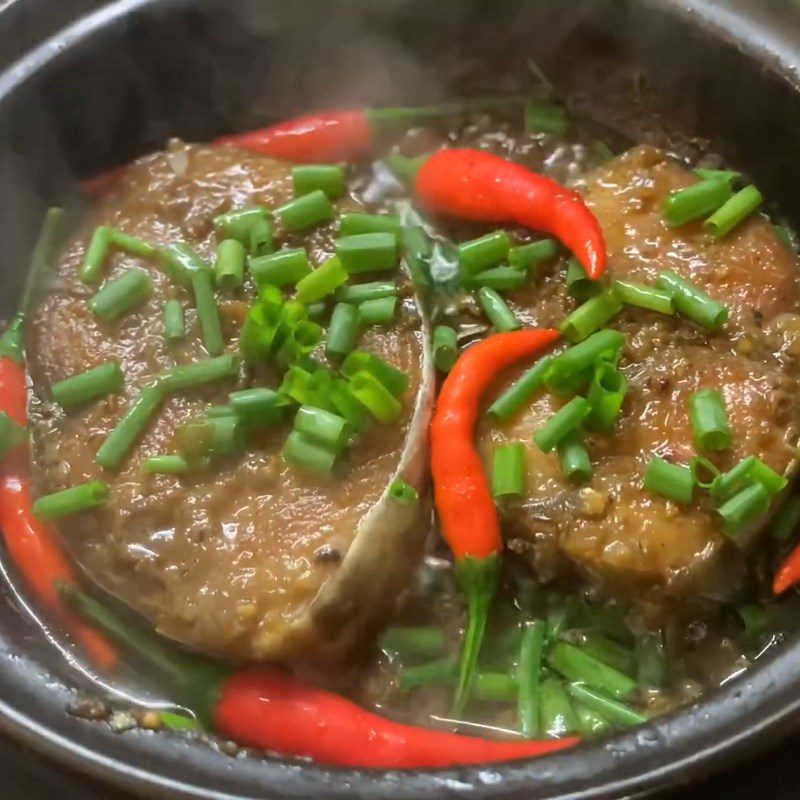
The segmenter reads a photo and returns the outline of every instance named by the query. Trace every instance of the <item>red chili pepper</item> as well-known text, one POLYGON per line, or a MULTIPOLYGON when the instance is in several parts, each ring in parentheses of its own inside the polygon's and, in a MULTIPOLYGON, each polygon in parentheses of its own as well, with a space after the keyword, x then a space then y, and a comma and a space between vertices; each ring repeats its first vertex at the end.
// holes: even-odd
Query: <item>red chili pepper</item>
POLYGON ((773 583, 773 594, 778 595, 800 582, 800 544, 798 544, 789 554, 784 560, 775 575, 773 583))
POLYGON ((459 582, 468 602, 469 623, 462 651, 460 675, 455 704, 456 713, 462 709, 468 698, 499 571, 499 555, 503 547, 498 515, 481 459, 474 445, 473 436, 482 396, 501 371, 522 358, 536 354, 556 341, 560 333, 547 329, 527 329, 515 332, 494 334, 464 352, 447 377, 440 393, 431 426, 431 462, 436 506, 440 519, 442 534, 455 556, 459 582))
POLYGON ((469 220, 501 224, 515 224, 556 237, 576 256, 592 280, 599 279, 606 269, 606 248, 600 225, 579 194, 548 178, 487 152, 471 149, 452 149, 435 152, 419 169, 415 182, 416 192, 423 206, 430 211, 469 220))
POLYGON ((95 202, 103 198, 116 188, 123 178, 127 168, 126 164, 105 170, 92 177, 79 182, 79 189, 81 194, 88 200, 95 202))
POLYGON ((287 673, 274 669, 232 671, 177 654, 151 634, 129 629, 104 606, 71 586, 62 588, 65 599, 85 619, 89 620, 122 646, 130 648, 171 680, 181 702, 192 708, 208 727, 240 744, 276 752, 285 756, 304 756, 329 765, 384 769, 442 767, 539 756, 572 745, 577 739, 501 742, 441 732, 400 724, 374 714, 331 692, 302 683, 287 673))

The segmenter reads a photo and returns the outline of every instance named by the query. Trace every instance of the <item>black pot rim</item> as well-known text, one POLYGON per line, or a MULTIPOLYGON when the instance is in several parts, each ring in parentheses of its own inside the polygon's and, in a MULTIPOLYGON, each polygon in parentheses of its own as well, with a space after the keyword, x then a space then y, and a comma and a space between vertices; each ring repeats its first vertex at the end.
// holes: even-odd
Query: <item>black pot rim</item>
MULTIPOLYGON (((135 761, 102 752, 66 736, 13 706, 12 702, 0 698, 0 730, 62 764, 142 796, 214 800, 243 800, 256 797, 405 800, 450 797, 514 800, 541 798, 584 800, 637 795, 687 781, 766 745, 800 726, 800 639, 796 639, 691 707, 659 719, 634 731, 540 759, 461 769, 397 772, 333 769, 311 764, 259 757, 229 763, 243 780, 231 780, 230 774, 204 775, 211 750, 204 745, 192 746, 166 739, 161 746, 159 770, 140 768, 135 761)), ((722 5, 714 0, 644 0, 651 5, 680 16, 734 44, 800 90, 800 45, 792 39, 790 26, 783 26, 755 3, 737 0, 722 5)), ((115 0, 52 36, 0 75, 0 108, 31 79, 56 65, 63 54, 81 45, 102 29, 122 23, 125 17, 158 5, 183 4, 188 0, 115 0)))

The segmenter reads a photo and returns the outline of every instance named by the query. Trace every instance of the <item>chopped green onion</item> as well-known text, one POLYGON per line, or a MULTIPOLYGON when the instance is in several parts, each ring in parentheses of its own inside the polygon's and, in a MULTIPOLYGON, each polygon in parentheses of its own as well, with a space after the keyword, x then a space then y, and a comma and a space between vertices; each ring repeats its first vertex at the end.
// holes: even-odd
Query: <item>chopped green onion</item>
POLYGON ((674 314, 672 295, 668 292, 642 284, 620 281, 614 281, 612 287, 618 298, 625 304, 650 310, 665 314, 674 314))
POLYGON ((585 444, 584 438, 579 429, 575 428, 567 433, 555 446, 560 459, 562 473, 566 479, 577 483, 586 482, 593 476, 593 470, 588 451, 585 444))
POLYGON ((340 379, 336 379, 330 388, 329 397, 331 404, 338 413, 345 418, 354 430, 360 434, 364 433, 369 425, 369 418, 366 408, 352 395, 348 383, 340 379))
POLYGON ((250 259, 248 267, 258 287, 268 284, 278 286, 295 285, 306 276, 310 274, 311 270, 306 252, 302 247, 281 250, 264 256, 250 259))
POLYGON ((781 542, 787 541, 796 531, 800 522, 800 497, 796 496, 791 496, 781 508, 779 513, 773 521, 773 526, 771 532, 771 537, 775 540, 781 542))
POLYGON ((338 287, 346 283, 349 276, 338 257, 333 256, 318 266, 296 284, 296 300, 307 305, 317 302, 334 293, 338 287))
POLYGON ((383 423, 391 423, 397 420, 402 412, 402 405, 384 384, 370 372, 363 370, 354 374, 350 379, 350 390, 353 396, 367 408, 377 420, 383 423))
POLYGON ((262 257, 273 252, 275 248, 274 241, 274 231, 272 222, 268 220, 259 220, 250 229, 248 250, 251 257, 262 257))
POLYGON ((361 322, 364 326, 377 325, 386 325, 391 324, 394 319, 397 305, 397 297, 388 297, 364 301, 358 306, 361 322))
POLYGON ((707 490, 712 488, 721 473, 714 463, 703 457, 694 456, 691 460, 690 467, 695 484, 699 487, 707 490))
POLYGON ((293 429, 306 437, 334 451, 339 452, 345 448, 350 440, 352 432, 345 418, 338 415, 322 409, 304 405, 300 407, 295 417, 293 429))
POLYGON ((215 266, 215 283, 222 289, 231 290, 239 287, 243 284, 244 276, 245 252, 244 246, 236 239, 226 239, 218 244, 215 266))
POLYGON ((330 475, 336 462, 338 451, 330 449, 309 438, 297 431, 292 431, 285 442, 282 452, 282 457, 289 465, 324 476, 330 475))
POLYGON ((554 390, 560 384, 574 376, 582 376, 588 372, 590 381, 597 361, 603 357, 616 356, 621 350, 625 342, 625 336, 617 330, 606 329, 596 332, 580 343, 553 357, 545 374, 545 383, 550 390, 554 390))
POLYGON ((773 228, 776 236, 782 245, 791 252, 796 252, 796 235, 787 223, 781 223, 779 224, 774 224, 773 228))
POLYGON ((525 108, 525 131, 532 133, 545 133, 557 136, 563 136, 569 128, 569 121, 565 107, 553 105, 530 105, 525 108))
POLYGON ((508 255, 509 265, 514 268, 531 272, 540 265, 556 257, 559 251, 559 243, 554 239, 545 239, 531 243, 510 248, 508 255))
POLYGON ((100 481, 91 481, 41 497, 33 503, 33 514, 41 519, 51 519, 84 511, 105 504, 110 496, 110 489, 107 483, 100 481))
POLYGON ((318 302, 305 306, 310 320, 316 321, 323 317, 326 310, 326 306, 324 302, 318 302))
POLYGON ((344 357, 354 349, 361 327, 361 319, 358 307, 345 303, 337 303, 333 310, 327 336, 326 353, 329 357, 339 358, 344 357))
POLYGON ((169 730, 180 731, 202 731, 202 726, 199 721, 190 717, 180 714, 164 711, 159 711, 163 727, 169 730))
POLYGON ((380 648, 385 652, 405 658, 412 657, 437 658, 447 654, 447 638, 443 630, 437 627, 419 627, 391 627, 387 629, 380 639, 380 648))
POLYGON ((165 302, 163 311, 164 321, 164 334, 165 338, 170 344, 181 340, 185 337, 185 327, 183 307, 180 301, 176 299, 170 299, 165 302))
POLYGON ((598 294, 602 291, 602 285, 598 282, 591 279, 580 262, 572 255, 568 260, 565 284, 568 295, 578 300, 586 300, 598 294))
POLYGON ((192 284, 199 323, 205 348, 210 355, 215 356, 223 352, 225 346, 217 304, 214 292, 212 274, 209 269, 201 269, 192 273, 192 284))
MULTIPOLYGON (((210 419, 215 418, 229 416, 234 416, 236 413, 230 404, 225 404, 223 405, 213 405, 208 407, 205 412, 205 416, 210 419)), ((251 390, 242 390, 246 392, 251 390)))
POLYGON ((354 351, 346 358, 341 367, 341 373, 350 378, 357 373, 364 370, 370 373, 397 398, 401 398, 408 388, 410 378, 403 372, 379 357, 364 351, 354 351))
POLYGON ((52 399, 63 408, 71 408, 104 397, 109 394, 118 394, 124 387, 124 375, 117 361, 111 361, 82 373, 70 377, 53 384, 51 388, 52 399))
POLYGON ((250 236, 251 230, 255 224, 261 221, 269 221, 271 213, 266 207, 256 206, 222 214, 215 218, 213 224, 217 236, 225 238, 234 238, 246 247, 250 247, 250 236))
POLYGON ((528 284, 529 280, 527 273, 523 271, 510 266, 500 266, 477 273, 466 281, 466 285, 473 287, 488 287, 497 290, 503 290, 508 291, 518 289, 528 284))
POLYGON ((557 642, 552 648, 548 657, 548 662, 551 667, 566 677, 569 681, 583 683, 590 687, 606 693, 617 699, 624 699, 633 694, 636 688, 636 682, 628 676, 591 656, 576 646, 563 642, 557 642))
POLYGON ((725 204, 732 196, 732 189, 729 180, 712 179, 700 181, 684 189, 672 192, 664 202, 663 211, 667 223, 672 227, 681 226, 715 211, 725 204))
POLYGON ((402 690, 410 690, 425 686, 448 683, 452 682, 457 677, 458 671, 457 662, 452 658, 448 657, 435 660, 423 665, 403 668, 399 676, 399 685, 402 690))
POLYGON ((291 231, 299 231, 333 219, 334 213, 334 208, 326 194, 318 189, 295 199, 275 210, 275 214, 280 220, 285 229, 291 231))
POLYGON ((459 357, 459 349, 456 332, 453 328, 443 325, 439 325, 434 329, 433 342, 433 357, 434 363, 437 369, 443 372, 448 372, 453 368, 459 357))
POLYGON ((510 387, 497 398, 487 410, 487 414, 497 421, 502 422, 508 419, 530 401, 543 385, 546 372, 549 368, 552 359, 548 356, 539 361, 527 371, 510 387))
POLYGON ((110 232, 110 242, 111 246, 128 254, 141 258, 148 259, 157 256, 157 248, 141 239, 113 228, 110 232))
POLYGON ((321 190, 332 200, 340 198, 345 193, 345 175, 342 166, 334 165, 311 164, 297 166, 292 169, 292 178, 295 197, 300 197, 306 195, 315 190, 321 190))
POLYGON ((753 185, 741 189, 710 217, 704 223, 705 230, 716 240, 723 238, 749 216, 756 211, 763 201, 763 194, 753 185))
POLYGON ((713 299, 699 288, 682 278, 672 270, 666 270, 660 273, 656 281, 656 286, 668 292, 672 295, 674 307, 682 314, 701 326, 713 332, 718 332, 728 319, 729 312, 727 308, 713 299))
POLYGON ((621 371, 607 363, 600 361, 596 369, 587 394, 587 399, 591 407, 591 411, 585 422, 586 427, 591 430, 601 432, 607 432, 612 429, 620 413, 628 388, 628 380, 621 371))
POLYGON ((349 274, 391 270, 396 269, 398 262, 398 243, 397 238, 393 233, 379 232, 341 237, 336 244, 336 253, 349 274))
POLYGON ((610 723, 601 715, 587 706, 577 701, 573 697, 573 706, 576 716, 578 724, 578 733, 583 737, 589 739, 598 737, 607 734, 611 728, 610 723))
POLYGON ((158 409, 164 397, 164 392, 160 384, 156 385, 143 390, 133 402, 124 415, 108 435, 96 454, 96 461, 107 470, 114 470, 119 467, 143 432, 158 409))
POLYGON ((419 503, 419 496, 417 490, 403 479, 397 479, 391 485, 389 491, 389 496, 394 500, 404 505, 415 506, 419 503))
POLYGON ((158 386, 162 388, 165 393, 172 393, 194 388, 208 383, 237 377, 239 369, 239 359, 235 356, 227 354, 213 358, 200 360, 191 364, 175 367, 158 374, 158 386))
POLYGON ((357 305, 366 301, 396 296, 397 292, 397 287, 395 283, 391 282, 371 282, 360 284, 343 286, 336 290, 336 300, 339 302, 351 303, 357 305))
POLYGON ((690 468, 682 465, 673 464, 657 456, 652 456, 648 464, 643 484, 644 489, 655 493, 681 504, 689 504, 692 500, 694 488, 694 479, 690 468))
POLYGON ((659 689, 665 686, 667 678, 667 670, 663 631, 656 632, 646 632, 637 636, 636 645, 637 681, 643 690, 659 689))
POLYGON ((393 233, 397 238, 401 235, 402 225, 400 218, 395 215, 358 213, 351 212, 342 215, 340 222, 339 232, 341 236, 351 236, 376 232, 393 233))
POLYGON ((521 732, 527 738, 535 738, 539 733, 540 687, 546 623, 543 619, 524 625, 520 647, 517 671, 518 692, 517 703, 521 732))
POLYGON ((25 442, 27 437, 27 432, 26 428, 15 421, 4 411, 0 411, 0 457, 3 457, 11 451, 25 442))
POLYGON ((209 265, 203 261, 193 247, 185 243, 181 242, 159 250, 159 260, 162 267, 171 280, 186 288, 191 288, 191 277, 198 270, 209 269, 209 265))
POLYGON ((566 404, 547 421, 543 427, 536 432, 533 438, 537 446, 545 453, 551 452, 568 434, 577 429, 581 422, 591 412, 591 407, 585 398, 576 397, 566 404))
POLYGON ((324 337, 324 329, 318 324, 308 320, 299 320, 291 327, 286 336, 279 351, 280 357, 290 364, 301 357, 308 355, 315 350, 324 337))
POLYGON ((583 641, 579 645, 583 652, 625 674, 632 675, 635 670, 635 659, 633 651, 629 648, 609 638, 601 632, 594 630, 589 630, 583 634, 583 641))
POLYGON ((104 266, 110 246, 111 230, 106 226, 98 226, 94 230, 86 251, 79 275, 81 281, 86 284, 96 284, 101 280, 104 266))
POLYGON ((732 435, 728 421, 724 400, 718 389, 705 389, 692 394, 689 401, 689 412, 696 448, 703 450, 719 451, 729 448, 732 442, 732 435))
POLYGON ((427 160, 429 156, 423 155, 412 157, 407 157, 397 153, 391 153, 383 157, 383 162, 401 183, 408 185, 412 185, 419 170, 427 160))
POLYGON ((465 277, 470 277, 499 264, 507 258, 510 250, 510 240, 508 234, 501 229, 476 239, 461 243, 458 247, 458 258, 461 274, 465 277))
POLYGON ((758 636, 766 632, 770 625, 770 615, 766 609, 760 605, 754 604, 738 605, 735 610, 737 615, 740 619, 748 636, 758 636))
POLYGON ((558 738, 577 731, 578 723, 568 695, 561 681, 553 678, 548 678, 541 682, 540 691, 540 714, 539 729, 541 734, 551 738, 558 738))
POLYGON ((742 175, 739 171, 715 169, 704 168, 695 168, 694 173, 703 180, 725 180, 732 186, 738 181, 742 179, 742 175))
POLYGON ((233 392, 228 395, 231 409, 243 422, 259 426, 278 424, 283 421, 287 407, 287 400, 276 391, 263 387, 255 387, 233 392))
POLYGON ((628 705, 605 695, 605 694, 579 682, 567 684, 567 690, 572 697, 589 708, 601 714, 611 723, 627 726, 634 726, 647 723, 649 718, 628 705))
POLYGON ((199 464, 210 458, 218 458, 238 454, 246 448, 246 431, 236 416, 208 418, 204 421, 183 423, 176 432, 176 441, 179 452, 190 464, 199 464))
POLYGON ((512 443, 498 446, 494 452, 492 474, 492 494, 494 498, 519 497, 524 496, 527 486, 525 456, 525 446, 521 443, 512 443))
POLYGON ((717 509, 717 513, 722 520, 724 534, 735 538, 750 523, 762 516, 768 511, 771 500, 769 492, 759 483, 753 483, 736 494, 717 509))
POLYGON ((89 301, 89 308, 98 317, 106 322, 114 320, 126 312, 146 301, 152 293, 152 281, 147 273, 139 269, 131 269, 105 284, 89 301))
POLYGON ((478 300, 484 312, 497 332, 506 332, 518 329, 522 327, 521 323, 499 294, 494 290, 487 287, 481 287, 477 293, 478 300))
POLYGON ((197 468, 195 464, 191 464, 180 455, 169 454, 147 457, 142 463, 142 469, 145 473, 154 474, 180 474, 192 471, 197 468))
POLYGON ((607 290, 584 303, 565 319, 560 327, 561 332, 568 341, 572 343, 580 342, 602 327, 622 309, 622 303, 613 290, 607 290))

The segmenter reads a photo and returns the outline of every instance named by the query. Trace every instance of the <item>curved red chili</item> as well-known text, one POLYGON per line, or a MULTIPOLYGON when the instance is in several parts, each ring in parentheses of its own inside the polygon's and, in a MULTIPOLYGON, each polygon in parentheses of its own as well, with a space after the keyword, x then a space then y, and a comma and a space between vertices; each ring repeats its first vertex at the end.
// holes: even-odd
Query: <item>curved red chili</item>
POLYGON ((526 329, 514 332, 494 334, 465 351, 458 360, 445 381, 438 399, 431 427, 431 465, 436 506, 443 536, 455 556, 459 583, 468 600, 469 622, 462 651, 460 675, 454 712, 461 711, 468 698, 499 570, 499 555, 503 547, 499 519, 482 462, 473 442, 474 429, 482 396, 501 371, 522 358, 536 354, 557 340, 559 331, 544 329, 526 329))
POLYGON ((605 272, 607 260, 605 243, 599 223, 587 206, 580 194, 528 169, 487 152, 473 149, 449 149, 436 152, 419 168, 415 183, 416 192, 423 206, 430 211, 469 220, 501 224, 515 224, 556 237, 573 253, 594 281, 605 272))
POLYGON ((782 563, 774 577, 773 584, 773 593, 777 595, 782 593, 800 582, 800 544, 798 544, 789 554, 782 563))

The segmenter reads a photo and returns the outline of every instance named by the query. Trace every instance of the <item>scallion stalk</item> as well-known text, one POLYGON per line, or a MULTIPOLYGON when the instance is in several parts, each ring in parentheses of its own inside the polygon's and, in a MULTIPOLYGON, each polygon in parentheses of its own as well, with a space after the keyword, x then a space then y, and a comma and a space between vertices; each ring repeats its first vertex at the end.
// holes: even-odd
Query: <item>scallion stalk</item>
POLYGON ((591 411, 591 407, 585 398, 575 397, 554 414, 535 434, 533 438, 537 446, 545 453, 549 453, 572 431, 578 429, 579 425, 591 411))
POLYGON ((285 228, 290 231, 297 231, 309 228, 332 219, 334 215, 334 208, 325 192, 319 189, 299 197, 276 209, 275 214, 285 228))
POLYGON ((713 389, 706 389, 692 393, 689 402, 689 413, 695 444, 699 449, 709 451, 717 451, 729 448, 732 442, 732 433, 728 422, 727 413, 724 400, 719 390, 713 389))
POLYGON ((443 325, 439 325, 434 329, 433 342, 433 358, 436 368, 441 371, 447 373, 453 368, 459 357, 459 349, 456 332, 453 328, 443 325))
POLYGON ((656 281, 656 286, 672 295, 674 307, 682 314, 704 328, 712 332, 718 332, 728 319, 729 313, 727 308, 713 299, 699 288, 682 278, 672 270, 666 270, 660 273, 656 281))
POLYGON ((744 188, 738 192, 704 222, 704 229, 716 240, 723 238, 760 207, 763 202, 763 195, 756 187, 751 185, 744 188))
POLYGON ((398 264, 398 242, 396 234, 384 232, 378 232, 341 237, 336 244, 336 253, 348 274, 394 270, 398 264))
POLYGON ((296 283, 296 300, 307 305, 320 301, 334 293, 336 289, 346 283, 349 277, 347 272, 338 257, 334 256, 325 261, 296 283))
POLYGON ((498 446, 494 452, 491 484, 493 497, 500 499, 524 496, 527 488, 526 461, 525 447, 522 443, 516 442, 498 446))
POLYGON ((689 504, 692 500, 694 489, 694 480, 690 467, 674 464, 654 455, 649 461, 645 475, 643 486, 645 490, 653 492, 683 505, 689 504))
POLYGON ((65 409, 73 408, 108 395, 120 393, 124 387, 124 375, 117 361, 111 361, 84 372, 59 381, 51 386, 51 394, 55 402, 65 409))
POLYGON ((237 239, 226 239, 218 244, 215 265, 215 279, 216 285, 225 290, 232 290, 242 286, 244 279, 245 248, 237 239))
POLYGON ((529 402, 543 386, 546 373, 551 363, 551 357, 547 356, 539 361, 527 371, 510 387, 493 402, 487 410, 487 414, 497 421, 502 422, 507 420, 529 402))
POLYGON ((89 301, 89 308, 98 317, 104 321, 108 322, 116 319, 128 311, 140 305, 148 299, 152 292, 152 281, 147 273, 139 269, 130 269, 118 277, 106 283, 89 301))
POLYGON ((481 287, 477 293, 478 300, 484 312, 497 332, 507 332, 521 328, 521 323, 513 312, 498 293, 494 290, 487 287, 481 287))
POLYGON ((51 519, 77 513, 103 505, 107 502, 110 496, 110 488, 107 483, 100 481, 91 481, 38 498, 34 503, 32 508, 34 515, 41 519, 51 519))
POLYGON ((292 169, 292 178, 295 197, 301 197, 317 190, 322 190, 332 201, 341 197, 345 191, 345 177, 344 170, 341 166, 335 165, 310 164, 297 166, 292 169))
POLYGON ((665 201, 663 207, 663 214, 669 226, 674 227, 681 226, 699 218, 704 217, 720 208, 732 197, 731 185, 729 181, 716 178, 707 180, 702 180, 686 188, 672 192, 665 201))
POLYGON ((481 272, 497 265, 504 261, 508 256, 510 248, 510 240, 508 234, 501 229, 473 240, 458 245, 458 259, 462 277, 472 277, 481 272))

